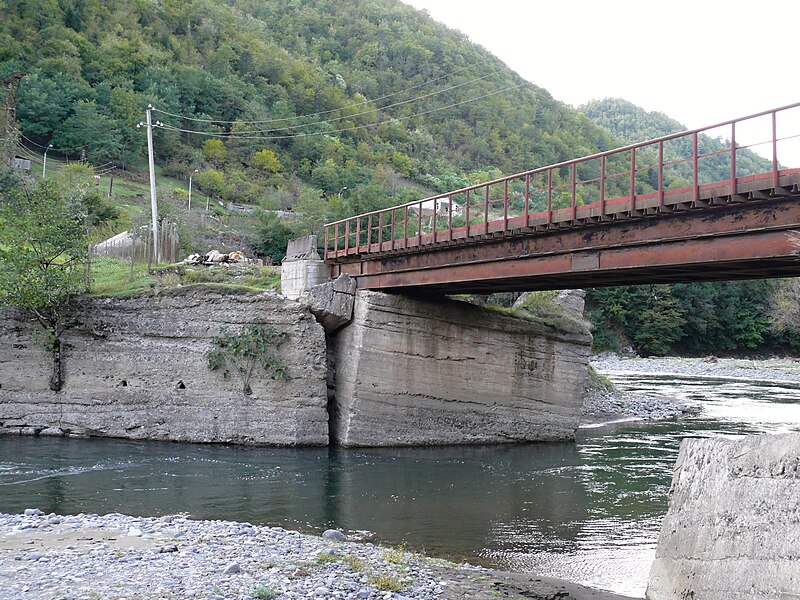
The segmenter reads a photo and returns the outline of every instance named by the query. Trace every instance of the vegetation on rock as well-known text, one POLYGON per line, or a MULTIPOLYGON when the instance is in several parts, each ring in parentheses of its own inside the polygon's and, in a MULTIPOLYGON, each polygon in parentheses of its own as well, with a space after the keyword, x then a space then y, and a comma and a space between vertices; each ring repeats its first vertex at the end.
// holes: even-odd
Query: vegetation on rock
POLYGON ((220 331, 220 335, 211 340, 214 347, 207 352, 208 366, 211 371, 222 370, 224 379, 230 379, 232 369, 237 373, 242 382, 242 390, 245 395, 252 395, 250 383, 256 367, 260 366, 269 377, 276 379, 288 377, 288 371, 281 358, 275 352, 289 336, 287 332, 278 330, 272 326, 254 324, 244 326, 239 333, 230 333, 224 328, 220 331))

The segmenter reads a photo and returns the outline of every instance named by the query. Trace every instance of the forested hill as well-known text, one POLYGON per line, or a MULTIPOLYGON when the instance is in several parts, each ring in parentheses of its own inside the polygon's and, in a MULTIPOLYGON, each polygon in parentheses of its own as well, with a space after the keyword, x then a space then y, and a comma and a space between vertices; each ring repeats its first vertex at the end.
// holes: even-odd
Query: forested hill
MULTIPOLYGON (((608 98, 601 100, 595 100, 579 107, 580 111, 626 145, 661 137, 687 130, 686 126, 660 112, 646 110, 626 100, 618 98, 608 98)), ((742 176, 766 172, 772 169, 771 162, 748 149, 742 149, 737 152, 737 173, 742 176)), ((723 180, 730 176, 730 166, 726 154, 715 157, 707 158, 700 161, 701 178, 708 182, 723 180)), ((699 154, 711 154, 729 149, 729 141, 700 135, 699 140, 699 154)), ((690 140, 686 139, 680 156, 675 152, 681 150, 680 146, 666 146, 667 161, 691 156, 690 140)))
MULTIPOLYGON (((18 121, 26 143, 49 144, 74 155, 83 151, 94 164, 110 161, 130 167, 140 166, 145 149, 143 132, 135 130, 148 102, 163 111, 209 122, 156 114, 169 128, 236 133, 241 137, 224 139, 225 160, 213 158, 242 202, 248 200, 244 180, 261 166, 252 157, 261 149, 273 150, 278 162, 260 168, 295 174, 331 195, 346 186, 354 193, 368 185, 380 183, 388 171, 441 190, 463 183, 466 172, 513 172, 596 151, 614 144, 610 135, 578 112, 552 98, 548 92, 522 80, 491 54, 417 10, 395 0, 208 0, 151 2, 147 0, 0 0, 0 75, 25 70, 18 97, 18 121), (235 121, 261 121, 252 126, 235 121)), ((156 133, 158 161, 174 174, 186 174, 209 157, 200 155, 200 148, 209 137, 159 129, 156 133)))

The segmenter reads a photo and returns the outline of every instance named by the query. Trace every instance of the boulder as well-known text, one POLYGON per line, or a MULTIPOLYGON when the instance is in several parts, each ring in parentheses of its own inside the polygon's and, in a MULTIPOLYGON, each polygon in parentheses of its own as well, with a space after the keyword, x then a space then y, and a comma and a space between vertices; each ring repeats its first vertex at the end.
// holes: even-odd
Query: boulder
POLYGON ((356 289, 356 280, 344 274, 333 281, 314 286, 310 291, 307 298, 310 310, 324 328, 327 334, 332 334, 346 325, 352 320, 356 289))

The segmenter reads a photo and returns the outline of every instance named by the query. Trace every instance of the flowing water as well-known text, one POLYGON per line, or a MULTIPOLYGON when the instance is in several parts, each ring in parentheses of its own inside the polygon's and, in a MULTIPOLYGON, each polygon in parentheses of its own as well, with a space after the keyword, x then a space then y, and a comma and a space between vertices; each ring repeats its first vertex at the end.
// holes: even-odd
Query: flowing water
POLYGON ((800 385, 651 376, 616 375, 614 379, 621 389, 673 395, 703 409, 699 414, 677 421, 623 424, 579 431, 577 443, 468 447, 351 450, 335 449, 277 449, 103 440, 0 437, 0 512, 19 512, 30 506, 58 513, 123 513, 147 516, 183 512, 199 518, 236 520, 298 528, 311 533, 334 526, 380 542, 402 544, 440 556, 508 569, 533 571, 639 597, 643 596, 681 438, 800 430, 800 385))

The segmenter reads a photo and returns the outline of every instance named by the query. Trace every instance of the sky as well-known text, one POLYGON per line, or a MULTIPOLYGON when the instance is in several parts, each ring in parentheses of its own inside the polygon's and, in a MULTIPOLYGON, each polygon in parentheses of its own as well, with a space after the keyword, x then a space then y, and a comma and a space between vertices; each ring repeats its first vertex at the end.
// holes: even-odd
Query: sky
MULTIPOLYGON (((427 10, 434 19, 462 32, 492 53, 526 79, 549 91, 557 99, 576 106, 594 98, 621 97, 650 111, 660 111, 693 129, 800 101, 800 82, 796 77, 799 48, 790 28, 800 21, 800 0, 673 0, 657 2, 619 0, 404 0, 408 5, 427 10)), ((800 134, 800 108, 791 116, 800 134)))

